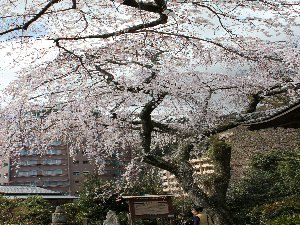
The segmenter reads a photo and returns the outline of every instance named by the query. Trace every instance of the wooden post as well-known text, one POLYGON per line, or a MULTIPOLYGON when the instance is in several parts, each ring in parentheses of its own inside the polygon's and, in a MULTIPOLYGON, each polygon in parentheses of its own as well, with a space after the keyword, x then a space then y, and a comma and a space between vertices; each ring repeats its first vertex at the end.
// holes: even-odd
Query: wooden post
POLYGON ((175 219, 174 219, 175 217, 173 208, 172 201, 170 196, 168 196, 166 200, 167 200, 168 204, 169 211, 170 215, 169 214, 170 225, 175 225, 175 219))
POLYGON ((89 225, 89 219, 87 218, 83 218, 83 219, 82 223, 83 221, 83 225, 89 225))
POLYGON ((130 225, 135 225, 135 214, 134 203, 134 199, 129 199, 129 217, 130 225))

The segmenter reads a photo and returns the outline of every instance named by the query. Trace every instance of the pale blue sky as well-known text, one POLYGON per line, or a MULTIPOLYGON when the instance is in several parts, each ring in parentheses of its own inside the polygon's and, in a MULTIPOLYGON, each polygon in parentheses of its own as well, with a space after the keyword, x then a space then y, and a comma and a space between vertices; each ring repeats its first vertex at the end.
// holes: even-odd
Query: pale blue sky
MULTIPOLYGON (((36 48, 40 48, 44 46, 47 48, 53 45, 53 43, 44 41, 40 41, 34 45, 35 49, 30 48, 26 48, 26 45, 22 45, 11 42, 5 42, 5 48, 0 49, 0 90, 7 86, 9 82, 16 78, 16 72, 23 68, 27 67, 31 56, 36 57, 34 52, 36 48), (26 56, 31 53, 30 57, 26 56)), ((300 31, 299 26, 292 30, 294 30, 296 34, 294 42, 296 43, 299 49, 300 46, 300 31)), ((54 53, 50 54, 42 58, 49 60, 55 55, 56 50, 54 53)), ((279 37, 274 38, 284 40, 284 37, 279 37)), ((254 36, 261 36, 261 34, 258 34, 254 36)), ((246 14, 246 10, 245 12, 242 14, 246 14)), ((265 13, 264 16, 268 16, 265 13)), ((2 40, 2 46, 4 41, 2 40)))
POLYGON ((51 48, 55 44, 51 41, 43 41, 35 41, 35 43, 31 45, 15 43, 15 42, 6 42, 6 48, 2 48, 0 52, 0 90, 2 90, 13 80, 17 78, 17 72, 25 68, 30 64, 32 64, 33 59, 41 58, 35 62, 38 64, 42 61, 52 60, 55 56, 57 52, 57 49, 51 48), (43 57, 37 54, 41 54, 36 50, 45 50, 43 57))

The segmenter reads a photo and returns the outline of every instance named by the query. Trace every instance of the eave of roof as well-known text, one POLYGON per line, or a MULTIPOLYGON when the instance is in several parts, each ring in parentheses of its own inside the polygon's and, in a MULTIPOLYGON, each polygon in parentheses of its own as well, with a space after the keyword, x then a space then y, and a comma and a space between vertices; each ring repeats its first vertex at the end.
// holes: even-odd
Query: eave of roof
MULTIPOLYGON (((79 198, 75 196, 71 196, 65 195, 67 196, 61 195, 50 195, 52 196, 46 195, 37 195, 43 198, 44 199, 75 199, 79 198)), ((9 199, 13 199, 17 198, 24 199, 34 196, 37 196, 35 195, 4 195, 4 197, 9 199)))
POLYGON ((62 193, 54 191, 38 187, 24 186, 15 186, 3 185, 5 186, 0 186, 0 193, 9 194, 32 194, 39 195, 37 194, 52 195, 59 195, 62 193))
MULTIPOLYGON (((249 118, 246 123, 242 125, 248 126, 250 130, 256 130, 268 128, 273 127, 296 128, 300 128, 300 101, 297 101, 297 102, 291 105, 277 109, 265 111, 266 112, 258 112, 247 115, 249 118)), ((246 117, 242 118, 245 119, 246 117)))

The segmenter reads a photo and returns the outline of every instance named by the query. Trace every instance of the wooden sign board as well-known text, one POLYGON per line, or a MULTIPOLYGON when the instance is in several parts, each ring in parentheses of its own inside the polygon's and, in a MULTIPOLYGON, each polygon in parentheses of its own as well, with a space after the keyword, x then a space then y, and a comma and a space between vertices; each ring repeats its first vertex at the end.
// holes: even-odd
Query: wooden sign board
POLYGON ((162 218, 167 218, 170 222, 171 225, 175 224, 174 220, 174 216, 171 198, 173 196, 169 195, 147 195, 143 196, 123 196, 123 198, 129 200, 130 222, 131 225, 135 225, 135 221, 138 219, 162 218))
POLYGON ((168 202, 166 201, 137 201, 135 202, 134 203, 134 207, 135 215, 153 215, 168 214, 169 212, 168 202))

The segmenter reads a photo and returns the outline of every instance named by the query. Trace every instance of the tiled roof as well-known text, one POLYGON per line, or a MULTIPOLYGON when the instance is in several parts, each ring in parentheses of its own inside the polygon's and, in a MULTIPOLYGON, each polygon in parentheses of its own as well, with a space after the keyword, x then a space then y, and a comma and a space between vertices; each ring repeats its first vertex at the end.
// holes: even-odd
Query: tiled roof
POLYGON ((245 114, 241 114, 237 119, 237 121, 239 121, 243 124, 247 124, 258 123, 263 122, 268 120, 279 116, 289 112, 295 109, 300 107, 300 100, 297 101, 287 106, 282 107, 274 109, 258 112, 251 113, 245 114))
MULTIPOLYGON (((66 200, 70 199, 73 200, 71 199, 76 199, 79 197, 68 195, 64 196, 66 195, 38 195, 44 199, 49 199, 47 200, 56 199, 68 199, 66 200)), ((11 199, 19 198, 20 199, 24 199, 28 198, 33 195, 11 195, 13 194, 5 196, 6 198, 11 199)))
POLYGON ((54 195, 54 194, 58 195, 62 193, 58 192, 42 188, 38 187, 24 186, 0 186, 0 193, 7 194, 35 194, 37 195, 41 194, 41 195, 45 194, 49 194, 54 195))
POLYGON ((284 110, 285 106, 284 108, 280 108, 263 111, 250 113, 244 114, 238 115, 240 116, 236 119, 239 121, 245 121, 245 123, 254 123, 264 121, 271 118, 275 116, 284 110))

